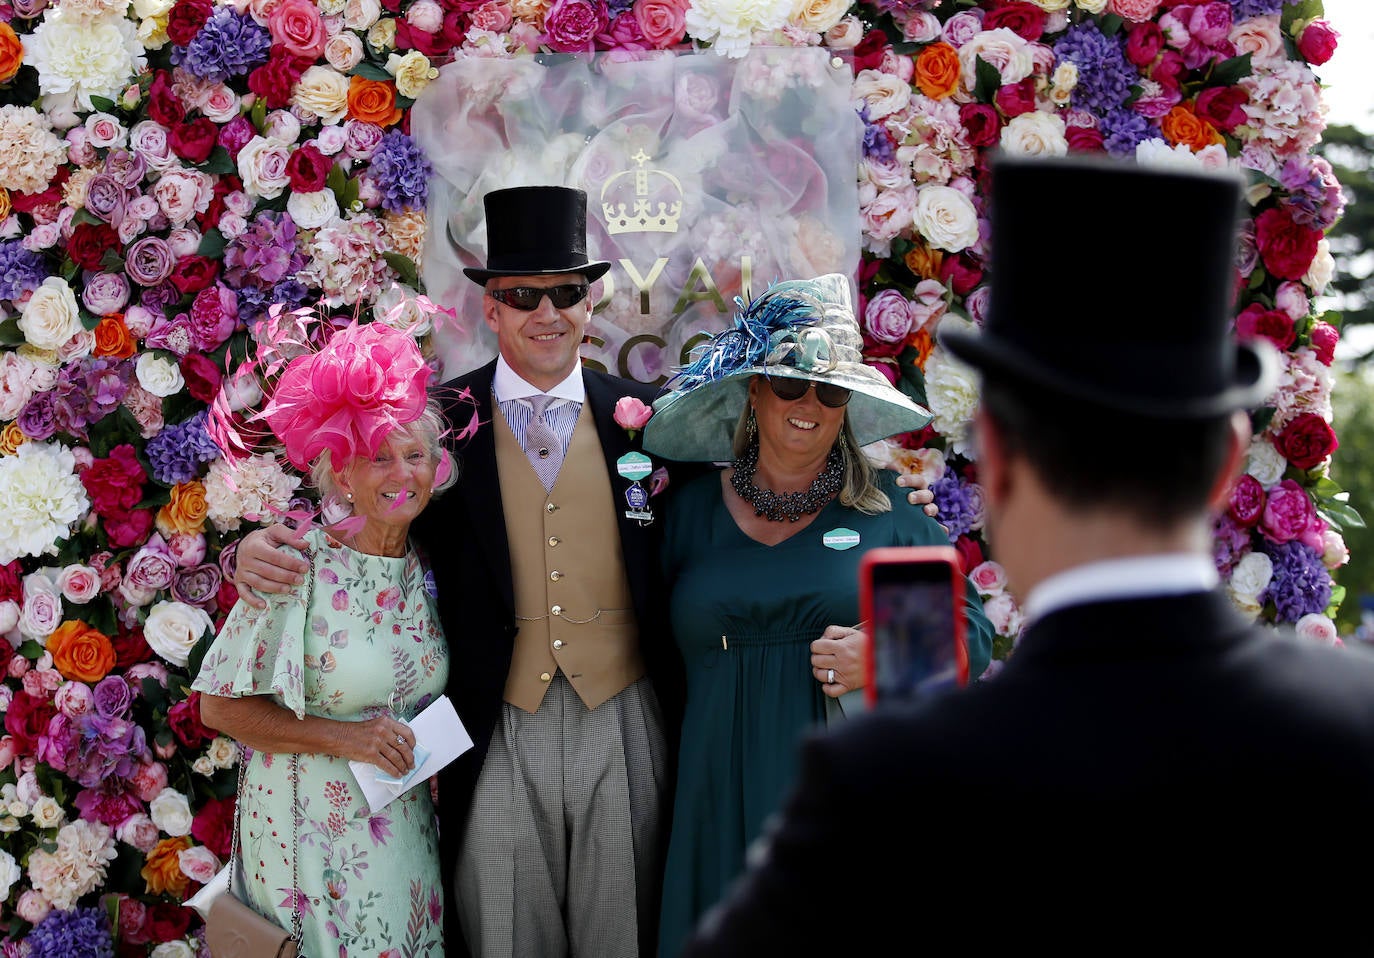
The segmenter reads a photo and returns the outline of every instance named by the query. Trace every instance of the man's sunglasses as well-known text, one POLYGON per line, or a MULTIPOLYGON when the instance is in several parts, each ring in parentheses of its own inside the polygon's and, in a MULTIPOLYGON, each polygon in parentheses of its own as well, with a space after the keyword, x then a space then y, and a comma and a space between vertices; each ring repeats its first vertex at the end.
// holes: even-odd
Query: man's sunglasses
POLYGON ((563 284, 545 288, 521 286, 486 291, 488 296, 505 305, 521 311, 532 311, 538 308, 542 299, 546 294, 556 309, 566 309, 580 302, 586 297, 589 288, 588 284, 563 284))
POLYGON ((765 377, 774 395, 785 401, 794 401, 800 399, 811 386, 815 387, 817 398, 824 406, 831 408, 841 408, 849 402, 852 393, 850 389, 830 383, 787 377, 766 377, 765 377))

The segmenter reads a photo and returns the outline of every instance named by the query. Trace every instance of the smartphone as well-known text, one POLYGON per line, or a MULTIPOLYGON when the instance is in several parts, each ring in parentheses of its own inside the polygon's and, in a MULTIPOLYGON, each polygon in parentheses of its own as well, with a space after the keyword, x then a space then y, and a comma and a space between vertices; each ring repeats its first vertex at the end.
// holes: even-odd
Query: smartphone
POLYGON ((956 550, 951 546, 921 546, 917 547, 882 547, 869 550, 861 559, 859 568, 861 615, 868 628, 869 640, 865 700, 870 707, 881 702, 921 698, 968 684, 968 662, 964 617, 964 585, 956 550))

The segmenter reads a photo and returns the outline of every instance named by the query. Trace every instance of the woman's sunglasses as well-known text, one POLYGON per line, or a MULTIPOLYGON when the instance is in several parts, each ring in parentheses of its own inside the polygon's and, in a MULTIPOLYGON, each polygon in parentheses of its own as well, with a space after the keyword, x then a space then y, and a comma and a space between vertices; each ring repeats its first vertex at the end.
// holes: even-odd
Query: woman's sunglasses
POLYGON ((588 284, 564 284, 545 288, 520 286, 486 291, 488 296, 505 305, 521 311, 532 311, 538 308, 542 299, 546 294, 556 309, 566 309, 580 302, 586 297, 589 288, 588 284))
POLYGON ((852 393, 851 389, 830 383, 787 377, 766 377, 765 377, 774 395, 785 401, 794 401, 800 399, 811 386, 815 387, 817 398, 824 406, 831 408, 841 408, 849 402, 852 393))

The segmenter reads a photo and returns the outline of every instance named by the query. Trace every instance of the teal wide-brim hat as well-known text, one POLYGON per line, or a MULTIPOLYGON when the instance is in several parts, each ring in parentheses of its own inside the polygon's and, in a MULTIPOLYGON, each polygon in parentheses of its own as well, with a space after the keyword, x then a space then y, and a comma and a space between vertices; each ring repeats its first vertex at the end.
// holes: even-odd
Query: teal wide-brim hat
POLYGON ((732 438, 748 398, 748 381, 755 374, 832 383, 853 391, 845 409, 851 429, 861 445, 925 427, 933 415, 893 386, 880 372, 862 361, 862 338, 852 305, 849 279, 841 274, 828 274, 816 278, 775 283, 736 314, 733 325, 700 347, 696 358, 669 381, 670 390, 653 402, 653 415, 645 427, 643 445, 647 452, 670 460, 723 462, 733 459, 732 438))

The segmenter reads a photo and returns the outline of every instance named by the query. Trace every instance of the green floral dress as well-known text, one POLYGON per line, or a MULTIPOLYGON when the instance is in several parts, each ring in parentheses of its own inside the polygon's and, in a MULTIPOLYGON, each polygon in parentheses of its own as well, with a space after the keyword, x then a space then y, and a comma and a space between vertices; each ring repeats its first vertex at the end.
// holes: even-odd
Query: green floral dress
MULTIPOLYGON (((300 900, 304 928, 303 955, 442 958, 443 885, 439 867, 435 815, 427 782, 420 783, 372 814, 345 759, 319 754, 299 756, 300 843, 292 854, 290 755, 254 752, 245 771, 240 827, 241 863, 250 905, 290 929, 294 900, 300 900)), ((336 544, 318 529, 306 534, 313 556, 313 586, 307 615, 305 586, 292 594, 271 596, 265 611, 237 603, 204 659, 193 689, 222 697, 266 694, 298 716, 309 714, 341 720, 365 720, 394 708, 399 716, 409 720, 443 692, 448 670, 448 653, 424 567, 413 552, 402 558, 367 555, 336 544)))

